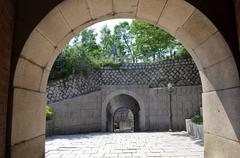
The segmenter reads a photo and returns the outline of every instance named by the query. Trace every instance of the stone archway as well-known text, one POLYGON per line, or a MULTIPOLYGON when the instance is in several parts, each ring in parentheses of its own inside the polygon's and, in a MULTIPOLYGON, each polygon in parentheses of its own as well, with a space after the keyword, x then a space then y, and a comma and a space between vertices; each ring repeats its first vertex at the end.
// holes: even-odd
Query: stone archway
POLYGON ((60 51, 67 42, 76 34, 91 24, 108 19, 119 18, 127 18, 142 19, 158 26, 164 29, 175 37, 182 43, 192 56, 200 72, 203 88, 203 102, 205 138, 205 153, 206 157, 237 157, 240 153, 240 126, 239 122, 240 116, 239 97, 240 99, 239 78, 238 71, 231 51, 221 34, 208 18, 197 9, 183 0, 106 0, 102 1, 98 0, 65 0, 54 8, 34 29, 26 42, 19 58, 15 73, 14 82, 14 91, 12 121, 11 148, 11 157, 44 157, 45 121, 45 114, 44 110, 46 87, 49 73, 54 62, 60 51))
POLYGON ((121 94, 114 96, 107 104, 106 114, 107 116, 107 131, 109 131, 113 132, 113 126, 114 116, 117 110, 118 110, 121 108, 125 108, 129 109, 133 112, 135 125, 134 127, 135 127, 134 131, 139 131, 140 124, 139 123, 139 111, 141 110, 139 104, 135 98, 129 95, 125 94, 121 94))
MULTIPOLYGON (((106 121, 107 123, 107 113, 110 101, 114 98, 121 95, 129 96, 130 100, 133 102, 137 103, 138 108, 139 106, 138 117, 138 131, 145 131, 146 122, 145 118, 146 116, 146 112, 143 100, 135 93, 129 90, 121 89, 120 90, 114 91, 107 96, 104 100, 102 104, 102 131, 106 131, 107 130, 107 126, 106 121)), ((116 109, 116 107, 111 113, 113 114, 116 109)))

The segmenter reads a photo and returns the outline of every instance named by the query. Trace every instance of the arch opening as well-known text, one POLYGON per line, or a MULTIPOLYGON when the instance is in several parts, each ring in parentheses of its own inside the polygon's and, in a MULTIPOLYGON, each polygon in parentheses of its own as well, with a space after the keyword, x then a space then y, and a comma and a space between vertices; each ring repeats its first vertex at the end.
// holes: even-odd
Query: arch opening
POLYGON ((11 151, 12 157, 32 157, 33 155, 37 157, 44 155, 44 148, 45 118, 44 107, 46 103, 45 97, 47 81, 53 63, 63 47, 74 35, 84 28, 94 23, 108 19, 124 17, 125 18, 131 18, 142 19, 163 28, 179 40, 185 47, 194 59, 200 73, 203 87, 203 99, 205 139, 205 155, 208 157, 236 157, 239 153, 240 126, 238 122, 240 115, 239 100, 240 88, 239 75, 232 53, 221 34, 208 18, 190 4, 183 0, 164 0, 160 1, 152 0, 148 1, 140 0, 138 3, 135 1, 104 1, 104 3, 96 1, 85 1, 73 0, 71 1, 63 1, 46 16, 33 31, 25 44, 17 64, 14 80, 14 90, 12 122, 11 151), (223 124, 219 125, 220 120, 223 124), (225 127, 223 131, 222 125, 225 127))
MULTIPOLYGON (((140 109, 139 104, 136 99, 129 95, 125 94, 120 94, 115 96, 108 102, 106 111, 107 117, 107 131, 114 132, 114 125, 115 121, 119 120, 118 123, 124 123, 124 118, 126 121, 126 123, 133 123, 128 121, 134 121, 134 125, 133 131, 137 132, 138 130, 139 132, 139 113, 140 109), (128 118, 128 114, 130 113, 131 115, 131 113, 133 114, 133 118, 128 118), (121 115, 125 115, 125 116, 121 118, 121 115), (118 115, 119 113, 120 115, 120 116, 118 115), (117 117, 119 118, 116 118, 117 117), (130 119, 132 120, 129 120, 130 119)), ((131 125, 130 127, 132 127, 131 125)), ((128 130, 129 132, 129 129, 128 130)))
POLYGON ((136 131, 135 126, 136 128, 135 122, 136 118, 135 118, 137 114, 133 114, 133 112, 128 108, 120 108, 116 110, 113 117, 113 132, 132 132, 136 131))

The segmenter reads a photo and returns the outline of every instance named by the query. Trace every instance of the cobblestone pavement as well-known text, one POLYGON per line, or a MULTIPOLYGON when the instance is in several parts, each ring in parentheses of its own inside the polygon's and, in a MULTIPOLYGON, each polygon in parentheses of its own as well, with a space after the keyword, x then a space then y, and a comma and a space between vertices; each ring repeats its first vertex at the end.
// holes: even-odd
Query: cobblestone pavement
POLYGON ((74 135, 54 136, 46 138, 46 150, 45 152, 46 158, 98 158, 102 157, 107 158, 125 158, 129 157, 138 158, 154 157, 165 158, 203 158, 203 142, 192 138, 185 132, 155 132, 147 133, 149 132, 143 133, 95 133, 74 135))

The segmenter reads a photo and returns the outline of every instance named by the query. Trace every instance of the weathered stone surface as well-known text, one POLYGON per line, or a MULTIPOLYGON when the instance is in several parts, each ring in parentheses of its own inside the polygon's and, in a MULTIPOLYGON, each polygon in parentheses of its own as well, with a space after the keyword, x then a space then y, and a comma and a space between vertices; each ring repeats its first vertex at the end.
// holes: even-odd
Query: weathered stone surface
POLYGON ((135 14, 137 7, 138 0, 113 0, 114 12, 119 13, 129 13, 133 15, 135 14))
POLYGON ((42 76, 40 88, 40 92, 46 92, 47 88, 47 84, 46 84, 48 81, 49 76, 50 72, 49 70, 45 69, 42 76))
POLYGON ((39 91, 40 86, 41 82, 41 77, 43 72, 42 68, 34 64, 29 61, 22 58, 20 58, 18 64, 16 68, 16 74, 14 80, 14 85, 15 87, 19 87, 34 90, 39 91))
POLYGON ((238 88, 234 88, 230 89, 222 90, 212 92, 204 93, 203 94, 203 107, 204 127, 205 133, 208 133, 219 136, 224 138, 233 140, 238 141, 240 138, 240 130, 239 132, 240 126, 239 122, 240 118, 240 114, 239 116, 240 110, 239 104, 240 102, 240 89, 238 88))
POLYGON ((54 46, 42 35, 36 30, 34 30, 31 34, 29 38, 29 39, 24 46, 23 50, 22 51, 22 56, 43 67, 46 66, 47 63, 49 58, 53 52, 54 50, 54 46))
POLYGON ((86 22, 92 19, 91 18, 91 17, 89 9, 87 5, 86 0, 66 0, 68 1, 63 1, 63 2, 59 4, 59 8, 64 17, 71 27, 73 29, 80 25, 81 25, 86 22))
POLYGON ((11 158, 42 158, 44 157, 45 145, 45 136, 43 135, 41 135, 39 136, 24 142, 19 143, 19 144, 12 146, 11 151, 11 158))
POLYGON ((137 12, 137 17, 141 19, 147 20, 148 22, 157 23, 157 22, 162 11, 165 5, 167 0, 139 0, 139 2, 137 12))
POLYGON ((205 68, 206 68, 223 60, 231 56, 231 51, 221 34, 218 32, 213 35, 207 40, 203 43, 196 49, 194 51, 200 61, 204 67, 205 68), (218 56, 218 58, 215 57, 218 56))
POLYGON ((217 32, 217 28, 206 18, 204 14, 202 14, 199 10, 195 10, 194 12, 188 19, 181 28, 178 29, 176 34, 176 38, 180 41, 184 43, 188 46, 189 46, 193 49, 197 48, 197 47, 209 37, 216 32, 217 32))
MULTIPOLYGON (((205 133, 204 142, 204 157, 207 158, 238 158, 240 154, 240 146, 239 142, 228 139, 225 139, 216 135, 212 135, 212 134, 205 133)), ((221 127, 224 128, 224 126, 221 127)))
POLYGON ((54 110, 54 117, 52 121, 52 123, 50 123, 46 132, 50 133, 46 133, 47 135, 56 134, 71 134, 75 133, 88 132, 101 131, 101 92, 94 92, 89 94, 74 98, 62 101, 62 102, 55 103, 50 105, 54 110), (52 129, 51 133, 48 131, 50 131, 51 127, 52 129))
POLYGON ((183 0, 168 0, 166 6, 165 6, 163 11, 157 24, 164 28, 173 35, 175 35, 177 29, 182 26, 191 15, 195 9, 193 6, 183 0))
POLYGON ((46 120, 45 112, 46 98, 45 94, 26 90, 22 89, 15 88, 14 91, 13 114, 14 112, 12 123, 12 137, 11 144, 14 145, 18 143, 23 142, 36 137, 45 133, 45 118, 46 120))
POLYGON ((238 87, 240 84, 239 76, 237 72, 237 68, 234 61, 233 57, 230 57, 226 59, 203 70, 201 71, 199 71, 203 87, 203 92, 207 92, 217 90, 226 89, 236 87, 238 87))
POLYGON ((37 27, 37 30, 42 34, 49 40, 51 41, 54 46, 58 46, 57 45, 64 37, 66 35, 70 32, 71 32, 71 28, 70 27, 66 22, 58 7, 55 7, 39 24, 37 27))
POLYGON ((110 14, 114 13, 113 12, 113 4, 112 0, 87 0, 88 5, 90 10, 91 16, 92 14, 92 19, 95 19, 100 17, 103 16, 110 14))
POLYGON ((55 49, 54 53, 51 55, 47 64, 46 69, 49 71, 51 71, 51 69, 53 65, 56 60, 56 59, 60 53, 61 51, 59 49, 55 49))

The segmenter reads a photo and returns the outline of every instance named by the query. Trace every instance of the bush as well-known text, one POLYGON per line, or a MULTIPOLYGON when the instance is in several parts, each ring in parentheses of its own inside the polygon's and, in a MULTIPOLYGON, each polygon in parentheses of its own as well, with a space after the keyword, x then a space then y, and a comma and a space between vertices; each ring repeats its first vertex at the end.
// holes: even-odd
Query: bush
POLYGON ((196 115, 192 117, 191 120, 193 122, 197 124, 203 124, 203 120, 202 116, 198 115, 196 115))
POLYGON ((122 65, 122 63, 116 63, 111 62, 103 64, 103 67, 108 67, 112 69, 113 70, 120 70, 120 68, 122 65))
POLYGON ((46 113, 46 120, 52 120, 54 115, 54 109, 51 107, 47 105, 46 104, 46 109, 45 107, 46 113))

